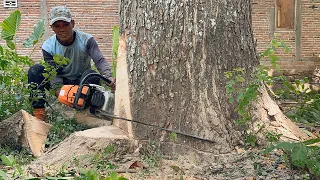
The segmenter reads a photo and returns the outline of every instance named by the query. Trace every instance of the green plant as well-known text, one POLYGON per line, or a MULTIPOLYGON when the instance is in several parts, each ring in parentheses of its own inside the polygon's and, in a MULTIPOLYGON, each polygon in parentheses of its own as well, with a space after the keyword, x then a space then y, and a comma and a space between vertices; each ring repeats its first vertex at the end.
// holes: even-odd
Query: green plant
POLYGON ((122 176, 119 177, 117 172, 112 172, 109 177, 106 178, 106 180, 127 180, 129 179, 125 178, 122 176))
MULTIPOLYGON (((17 164, 24 165, 28 164, 36 158, 29 152, 29 151, 24 148, 19 147, 5 146, 0 148, 0 154, 4 156, 8 156, 10 155, 15 157, 16 161, 17 164)), ((0 163, 1 165, 1 161, 0 163)))
POLYGON ((280 66, 278 65, 278 61, 280 60, 279 56, 276 55, 276 53, 277 49, 281 47, 284 48, 285 52, 289 52, 291 51, 284 42, 285 41, 279 41, 276 37, 272 39, 270 45, 270 47, 265 50, 265 51, 259 54, 260 58, 262 58, 266 57, 270 60, 271 64, 276 70, 280 70, 280 66))
POLYGON ((114 26, 112 32, 113 33, 112 40, 113 41, 112 48, 112 63, 113 73, 113 77, 116 77, 116 71, 117 61, 116 61, 118 57, 118 53, 119 41, 119 30, 118 26, 114 26))
MULTIPOLYGON (((235 122, 243 128, 246 139, 246 144, 252 146, 257 146, 256 140, 257 142, 256 134, 259 132, 247 132, 248 127, 248 123, 252 118, 250 113, 252 108, 252 103, 257 97, 259 88, 265 83, 269 85, 274 82, 274 78, 268 75, 268 69, 263 66, 259 66, 251 75, 252 78, 247 82, 244 77, 246 74, 245 68, 236 68, 230 71, 224 73, 225 77, 227 80, 225 88, 226 92, 229 97, 229 102, 233 104, 235 100, 237 105, 235 111, 239 116, 235 122)), ((260 54, 260 58, 267 57, 270 61, 273 67, 280 71, 280 66, 276 63, 281 59, 275 54, 277 48, 281 47, 285 48, 286 53, 290 51, 288 47, 281 41, 279 42, 275 37, 270 44, 271 46, 267 50, 260 54)), ((258 131, 262 131, 260 127, 258 131)))
POLYGON ((11 179, 17 179, 23 176, 24 173, 22 167, 16 163, 16 162, 15 158, 11 155, 7 156, 0 156, 1 160, 4 164, 14 170, 9 174, 5 171, 0 170, 0 179, 8 180, 11 179), (11 178, 8 177, 11 176, 11 178))
POLYGON ((75 119, 67 119, 65 118, 60 114, 56 112, 52 112, 48 117, 48 120, 49 122, 52 126, 48 135, 48 136, 46 144, 47 147, 50 147, 62 141, 63 140, 72 133, 76 131, 80 131, 90 128, 88 127, 77 123, 75 119))
POLYGON ((176 142, 177 140, 177 133, 172 132, 171 134, 170 132, 170 141, 172 142, 176 142))
POLYGON ((295 109, 294 113, 290 114, 291 113, 287 113, 287 116, 293 120, 304 123, 320 123, 320 100, 318 99, 315 100, 309 104, 305 104, 300 106, 295 109))
POLYGON ((280 141, 279 140, 282 135, 283 134, 279 134, 275 132, 268 131, 266 135, 266 138, 268 142, 272 144, 273 143, 280 141))
POLYGON ((115 156, 115 147, 113 146, 108 146, 108 147, 104 149, 104 150, 93 155, 91 159, 91 163, 93 164, 92 168, 98 170, 98 171, 102 171, 116 169, 117 167, 116 165, 112 163, 109 159, 110 159, 115 156))
MULTIPOLYGON (((26 68, 34 63, 28 56, 23 56, 18 54, 17 47, 17 39, 16 35, 18 31, 21 21, 21 14, 19 10, 14 10, 1 24, 1 38, 6 42, 6 46, 0 45, 0 112, 0 121, 8 117, 21 109, 30 110, 31 105, 27 103, 29 96, 29 91, 27 83, 27 75, 26 68)), ((35 45, 41 38, 44 32, 44 21, 42 20, 35 25, 33 33, 28 37, 24 44, 26 48, 27 47, 31 47, 35 45)))
POLYGON ((157 143, 154 141, 149 141, 146 145, 146 146, 141 152, 141 159, 146 163, 150 166, 148 167, 154 167, 158 166, 159 162, 160 162, 161 156, 157 150, 157 143))
POLYGON ((292 168, 297 169, 308 171, 308 172, 316 177, 320 178, 320 147, 316 146, 311 146, 312 144, 320 142, 320 138, 316 138, 318 139, 313 139, 302 142, 295 143, 289 142, 281 142, 275 145, 270 145, 270 147, 266 149, 265 154, 270 153, 272 150, 277 149, 281 149, 284 153, 289 164, 292 168))

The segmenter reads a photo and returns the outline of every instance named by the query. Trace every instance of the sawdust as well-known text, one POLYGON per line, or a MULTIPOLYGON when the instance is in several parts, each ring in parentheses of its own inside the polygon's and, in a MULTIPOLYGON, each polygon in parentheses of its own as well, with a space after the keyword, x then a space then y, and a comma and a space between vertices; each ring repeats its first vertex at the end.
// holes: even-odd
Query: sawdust
POLYGON ((72 135, 57 146, 46 153, 28 166, 29 173, 35 176, 43 177, 44 174, 55 175, 64 167, 64 171, 76 172, 83 168, 92 169, 96 168, 91 159, 87 158, 97 157, 97 153, 103 153, 107 147, 114 146, 115 150, 112 156, 103 154, 95 160, 101 161, 105 158, 108 158, 108 164, 113 164, 115 168, 113 169, 104 168, 100 169, 100 174, 106 174, 111 171, 116 171, 121 175, 131 180, 149 179, 156 180, 182 179, 186 180, 237 179, 302 179, 299 172, 291 170, 284 161, 280 153, 273 153, 267 156, 263 155, 259 150, 249 150, 239 149, 237 151, 226 154, 217 155, 198 151, 182 145, 175 145, 175 150, 166 155, 157 153, 155 149, 151 149, 149 144, 133 144, 129 139, 123 140, 116 139, 112 140, 103 138, 97 139, 78 137, 72 135))

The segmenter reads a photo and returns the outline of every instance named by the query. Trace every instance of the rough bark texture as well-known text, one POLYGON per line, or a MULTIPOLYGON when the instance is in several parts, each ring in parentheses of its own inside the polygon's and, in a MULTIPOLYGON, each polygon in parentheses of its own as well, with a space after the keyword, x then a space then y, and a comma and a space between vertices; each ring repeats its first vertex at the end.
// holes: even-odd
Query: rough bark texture
POLYGON ((24 123, 23 118, 22 111, 19 111, 12 116, 0 122, 0 147, 2 146, 6 146, 10 145, 15 146, 20 146, 19 139, 23 132, 23 127, 24 123))
MULTIPOLYGON (((230 151, 239 138, 239 133, 235 129, 234 124, 235 114, 232 106, 226 100, 224 72, 239 67, 245 68, 248 74, 252 71, 253 67, 259 64, 255 50, 255 44, 253 38, 251 24, 251 2, 246 0, 199 0, 195 1, 187 0, 121 0, 120 5, 120 26, 121 34, 127 39, 127 61, 129 68, 130 95, 132 104, 132 113, 133 119, 169 128, 186 133, 197 135, 217 142, 213 144, 207 144, 179 136, 180 142, 191 144, 200 149, 217 153, 222 153, 230 151)), ((152 138, 157 139, 166 139, 167 135, 138 124, 134 124, 134 132, 136 137, 140 139, 152 138)))
POLYGON ((43 152, 47 135, 51 127, 51 125, 39 120, 35 117, 23 110, 20 110, 12 116, 4 121, 0 122, 0 147, 3 146, 24 147, 36 156, 40 156, 43 152))

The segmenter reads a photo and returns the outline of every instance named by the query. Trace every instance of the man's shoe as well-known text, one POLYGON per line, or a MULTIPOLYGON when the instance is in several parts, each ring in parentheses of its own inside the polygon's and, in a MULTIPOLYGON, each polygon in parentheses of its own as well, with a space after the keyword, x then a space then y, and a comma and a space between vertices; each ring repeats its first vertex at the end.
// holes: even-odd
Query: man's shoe
POLYGON ((45 112, 45 108, 35 108, 33 113, 35 117, 42 121, 46 120, 45 119, 45 114, 46 116, 45 112))

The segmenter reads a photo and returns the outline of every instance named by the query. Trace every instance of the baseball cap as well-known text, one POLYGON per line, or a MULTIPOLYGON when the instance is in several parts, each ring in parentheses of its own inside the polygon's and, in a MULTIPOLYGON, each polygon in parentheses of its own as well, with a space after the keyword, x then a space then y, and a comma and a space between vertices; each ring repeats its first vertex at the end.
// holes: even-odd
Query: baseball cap
POLYGON ((54 24, 57 21, 62 20, 67 22, 71 22, 71 18, 72 19, 70 10, 65 6, 55 6, 57 7, 53 7, 50 12, 50 25, 54 24))

